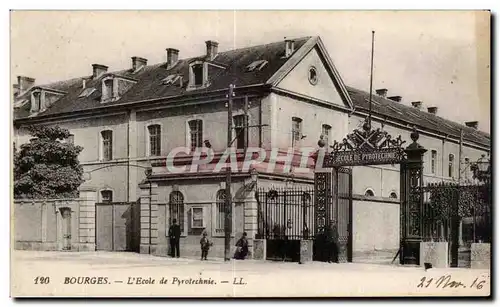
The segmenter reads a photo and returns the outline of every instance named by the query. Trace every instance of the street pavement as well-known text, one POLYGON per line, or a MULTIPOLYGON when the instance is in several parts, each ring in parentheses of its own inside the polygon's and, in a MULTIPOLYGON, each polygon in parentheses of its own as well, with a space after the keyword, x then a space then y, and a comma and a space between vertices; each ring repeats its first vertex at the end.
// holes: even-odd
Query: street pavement
POLYGON ((59 252, 13 251, 11 257, 11 292, 13 296, 96 296, 100 297, 133 296, 142 296, 183 297, 187 296, 248 297, 357 296, 453 295, 464 296, 488 295, 490 291, 490 270, 455 269, 439 269, 435 268, 425 271, 422 267, 393 265, 377 263, 350 263, 332 264, 319 262, 299 263, 246 260, 237 260, 225 261, 213 258, 207 261, 191 258, 173 258, 123 252, 59 252))

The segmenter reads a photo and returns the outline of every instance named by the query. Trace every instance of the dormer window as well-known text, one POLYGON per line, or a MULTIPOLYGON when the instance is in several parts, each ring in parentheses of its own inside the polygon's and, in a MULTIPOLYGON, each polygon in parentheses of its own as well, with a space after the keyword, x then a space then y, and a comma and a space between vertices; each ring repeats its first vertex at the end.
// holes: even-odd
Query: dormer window
POLYGON ((102 99, 101 99, 103 102, 112 100, 114 97, 114 82, 113 78, 110 78, 103 80, 102 91, 102 99))
POLYGON ((41 103, 41 95, 42 95, 41 91, 37 91, 32 93, 32 112, 37 112, 41 111, 42 106, 41 103))
POLYGON ((209 86, 208 81, 208 63, 201 61, 195 61, 189 65, 189 77, 188 90, 191 89, 195 89, 209 86))
POLYGON ((202 86, 203 84, 203 65, 201 64, 197 64, 193 65, 192 69, 194 81, 194 85, 197 86, 202 86))
POLYGON ((118 100, 124 94, 137 82, 137 80, 126 76, 109 74, 102 79, 102 91, 101 102, 104 103, 118 100))
POLYGON ((269 62, 265 60, 258 60, 253 62, 246 67, 247 68, 247 72, 255 71, 255 70, 259 71, 269 62))
POLYGON ((66 92, 54 89, 43 87, 36 87, 31 93, 30 102, 31 100, 31 113, 37 113, 45 111, 48 108, 55 102, 61 98, 66 92))

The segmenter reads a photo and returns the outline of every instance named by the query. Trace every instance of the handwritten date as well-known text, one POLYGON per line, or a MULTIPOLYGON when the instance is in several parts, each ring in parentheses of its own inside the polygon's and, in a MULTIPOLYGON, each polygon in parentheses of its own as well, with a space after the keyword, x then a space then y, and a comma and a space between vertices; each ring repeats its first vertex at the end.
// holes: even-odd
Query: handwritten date
POLYGON ((449 288, 471 288, 480 290, 485 286, 486 280, 478 277, 473 280, 469 285, 461 281, 457 280, 453 280, 451 275, 444 275, 437 278, 431 278, 427 279, 426 277, 421 277, 419 285, 418 283, 417 288, 426 288, 433 287, 442 289, 449 288))

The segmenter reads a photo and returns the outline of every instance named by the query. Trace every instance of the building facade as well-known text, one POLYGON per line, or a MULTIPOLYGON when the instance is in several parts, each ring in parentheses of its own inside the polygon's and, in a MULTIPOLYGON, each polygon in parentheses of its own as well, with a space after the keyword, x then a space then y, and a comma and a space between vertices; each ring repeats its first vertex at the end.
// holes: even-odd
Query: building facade
MULTIPOLYGON (((330 145, 344 137, 362 124, 368 113, 369 93, 346 86, 319 37, 305 37, 241 49, 219 52, 217 42, 207 41, 205 55, 188 59, 180 59, 178 49, 166 48, 166 62, 150 65, 142 57, 132 57, 131 68, 109 73, 105 65, 93 64, 91 75, 45 85, 37 85, 34 78, 19 77, 14 89, 14 147, 27 142, 31 139, 25 128, 31 125, 58 125, 69 130, 73 136, 69 140, 84 148, 79 158, 86 173, 84 187, 96 189, 98 202, 141 202, 140 252, 164 255, 168 253, 168 228, 173 218, 179 219, 182 232, 181 253, 192 256, 199 253, 199 237, 204 229, 214 241, 213 255, 223 256, 225 177, 217 161, 227 159, 228 87, 234 83, 232 138, 237 167, 232 167, 231 191, 233 200, 232 233, 233 240, 246 230, 251 244, 257 232, 257 204, 254 193, 257 188, 288 187, 310 187, 314 184, 313 175, 314 163, 302 153, 317 150, 320 136, 330 145), (266 153, 266 158, 254 166, 258 174, 257 185, 250 185, 251 175, 244 163, 249 148, 260 148, 266 153), (200 152, 208 148, 214 152, 213 158, 209 164, 200 159, 200 152), (280 162, 287 156, 293 161, 291 168, 285 170, 280 162), (144 170, 151 166, 154 173, 147 179, 144 170), (307 168, 310 172, 296 172, 298 167, 307 168)), ((373 123, 395 136, 399 135, 410 144, 410 131, 415 127, 420 133, 420 142, 425 148, 424 177, 427 182, 467 180, 473 179, 465 161, 475 161, 490 150, 490 136, 477 130, 477 121, 462 125, 439 117, 434 106, 422 111, 420 101, 406 107, 399 96, 387 97, 387 90, 381 89, 373 98, 373 123)), ((397 250, 399 243, 399 166, 380 166, 353 167, 353 252, 383 250, 397 250), (374 239, 373 233, 381 234, 374 239)), ((96 242, 102 240, 96 228, 96 242)))

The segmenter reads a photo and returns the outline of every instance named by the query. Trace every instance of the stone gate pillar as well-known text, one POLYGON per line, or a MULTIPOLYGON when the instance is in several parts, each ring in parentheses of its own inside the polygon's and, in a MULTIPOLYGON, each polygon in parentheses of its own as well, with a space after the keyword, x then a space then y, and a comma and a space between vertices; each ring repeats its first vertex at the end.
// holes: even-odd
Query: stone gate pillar
POLYGON ((79 231, 79 235, 78 248, 77 246, 78 251, 96 251, 96 244, 95 240, 96 232, 96 213, 97 192, 95 188, 87 187, 83 187, 79 189, 80 200, 79 201, 79 214, 78 219, 79 223, 78 227, 79 231))
MULTIPOLYGON (((257 201, 255 197, 255 193, 249 193, 245 200, 244 205, 244 231, 247 233, 249 252, 248 258, 253 258, 254 256, 255 241, 258 230, 258 206, 257 201)), ((240 238, 234 238, 237 240, 240 238)))
POLYGON ((141 190, 140 197, 140 254, 155 254, 158 241, 158 215, 157 192, 157 183, 145 183, 139 185, 141 190))
POLYGON ((401 195, 401 223, 400 221, 401 231, 400 264, 414 264, 418 265, 420 262, 420 243, 422 239, 423 222, 422 218, 423 214, 423 192, 422 188, 423 184, 423 155, 427 150, 418 144, 419 134, 415 128, 410 136, 413 141, 405 150, 407 158, 401 165, 400 171, 401 195))

